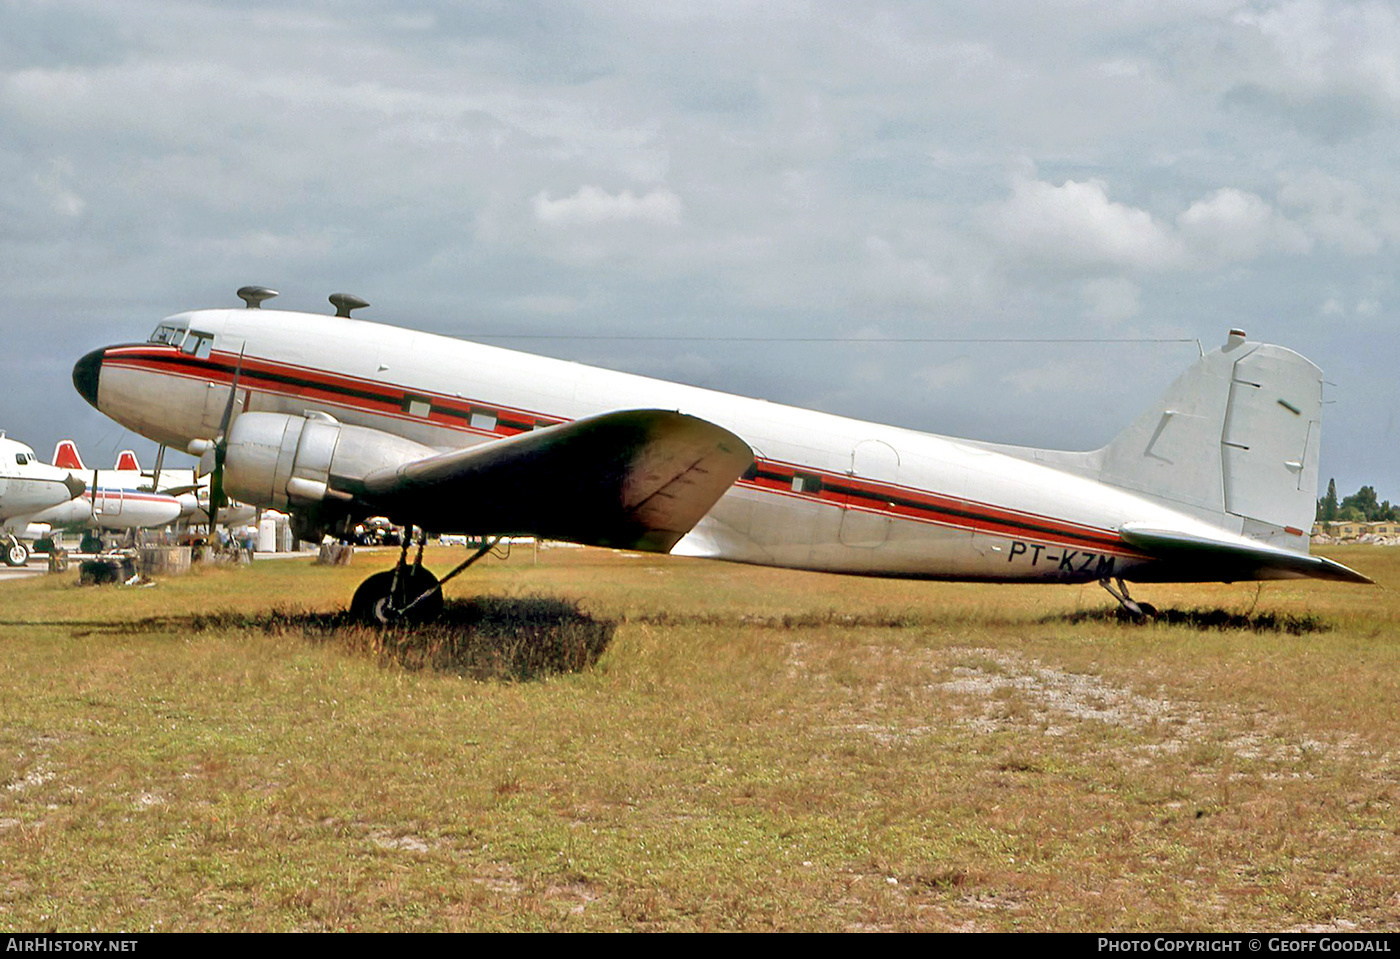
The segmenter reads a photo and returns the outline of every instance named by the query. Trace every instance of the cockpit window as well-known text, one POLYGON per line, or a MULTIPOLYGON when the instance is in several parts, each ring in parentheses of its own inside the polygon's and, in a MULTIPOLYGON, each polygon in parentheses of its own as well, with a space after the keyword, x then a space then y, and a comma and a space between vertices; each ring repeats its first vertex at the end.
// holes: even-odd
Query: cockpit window
POLYGON ((214 334, 196 331, 191 331, 181 347, 183 352, 195 355, 200 358, 207 358, 211 353, 214 334))
POLYGON ((175 346, 179 346, 185 337, 186 329, 169 324, 160 324, 149 338, 147 342, 175 346))
POLYGON ((25 465, 29 463, 30 459, 29 454, 23 452, 15 453, 15 460, 18 465, 25 465))

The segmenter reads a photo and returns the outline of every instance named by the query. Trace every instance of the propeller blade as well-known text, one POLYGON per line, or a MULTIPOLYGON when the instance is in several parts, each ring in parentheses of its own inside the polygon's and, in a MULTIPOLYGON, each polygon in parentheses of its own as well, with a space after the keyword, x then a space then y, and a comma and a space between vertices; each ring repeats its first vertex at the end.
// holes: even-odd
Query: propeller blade
POLYGON ((211 474, 209 507, 210 527, 209 531, 212 538, 217 522, 218 511, 228 503, 224 490, 224 468, 227 452, 227 435, 237 397, 237 392, 246 346, 246 342, 240 352, 213 451, 214 457, 214 467, 211 474))

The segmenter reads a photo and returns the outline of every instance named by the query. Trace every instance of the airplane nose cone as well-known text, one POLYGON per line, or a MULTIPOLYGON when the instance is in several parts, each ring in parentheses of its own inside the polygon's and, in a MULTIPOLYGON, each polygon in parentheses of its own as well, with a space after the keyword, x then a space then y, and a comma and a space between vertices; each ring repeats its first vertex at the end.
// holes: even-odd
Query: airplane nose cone
POLYGON ((83 356, 74 366, 72 377, 75 388, 93 408, 98 408, 97 398, 100 375, 105 349, 97 349, 83 356))

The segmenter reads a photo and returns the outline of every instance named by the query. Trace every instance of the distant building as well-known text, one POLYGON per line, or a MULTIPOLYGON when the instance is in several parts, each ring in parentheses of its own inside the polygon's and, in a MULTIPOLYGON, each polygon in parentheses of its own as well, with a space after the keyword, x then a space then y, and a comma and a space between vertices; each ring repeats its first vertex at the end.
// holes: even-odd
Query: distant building
POLYGON ((1400 538, 1400 522, 1392 521, 1332 521, 1315 523, 1312 529, 1312 537, 1323 537, 1332 541, 1357 541, 1367 537, 1386 538, 1400 538))

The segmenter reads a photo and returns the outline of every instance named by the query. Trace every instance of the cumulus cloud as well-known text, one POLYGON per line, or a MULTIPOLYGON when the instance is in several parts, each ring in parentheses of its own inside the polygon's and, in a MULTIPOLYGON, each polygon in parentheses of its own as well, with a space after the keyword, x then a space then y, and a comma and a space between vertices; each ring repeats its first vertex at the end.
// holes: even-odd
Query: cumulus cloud
POLYGON ((1194 203, 1176 219, 1181 233, 1196 254, 1213 261, 1231 261, 1251 259, 1267 253, 1307 253, 1313 242, 1300 227, 1290 221, 1259 196, 1232 188, 1223 188, 1194 203))
MULTIPOLYGON (((44 358, 147 332, 151 315, 229 296, 240 282, 270 282, 290 307, 324 309, 323 291, 352 285, 398 323, 466 333, 522 316, 538 332, 600 328, 825 335, 871 321, 892 338, 920 334, 1073 337, 1132 326, 1214 336, 1222 318, 1303 351, 1325 368, 1347 373, 1343 389, 1327 447, 1337 464, 1378 454, 1365 425, 1379 387, 1393 384, 1396 344, 1381 337, 1360 357, 1334 324, 1378 325, 1389 314, 1400 202, 1392 161, 1399 150, 1400 14, 1391 0, 1183 0, 1167 3, 949 5, 887 0, 862 5, 551 3, 525 18, 498 4, 420 4, 397 16, 355 5, 72 0, 7 6, 0 41, 0 321, 27 362, 9 393, 45 397, 44 419, 8 424, 39 439, 61 418, 95 444, 103 425, 66 383, 39 377, 44 358), (27 318, 74 317, 67 330, 103 330, 77 345, 27 318), (1033 157, 1014 179, 1003 172, 1020 157, 1033 157)), ((937 349, 890 349, 882 377, 851 374, 845 349, 738 351, 719 343, 695 347, 714 372, 666 368, 670 350, 624 358, 636 371, 696 378, 794 403, 843 383, 832 410, 918 426, 908 387, 995 383, 937 349)), ((1112 403, 1056 412, 1078 394, 1059 365, 1033 405, 1017 389, 944 389, 938 406, 977 423, 1009 422, 1090 432, 1114 416, 1112 403)), ((981 428, 942 417, 939 431, 978 436, 981 428)), ((1324 465, 1352 487, 1377 478, 1324 465)), ((1078 382, 1109 382, 1105 370, 1081 370, 1078 382)), ((1073 443, 1048 431, 1036 444, 1073 443)))
POLYGON ((1156 221, 1147 211, 1110 200, 1105 182, 1067 180, 1061 186, 1019 175, 1013 180, 1011 196, 990 211, 991 230, 1009 247, 1033 258, 1081 267, 1126 267, 1138 269, 1161 269, 1175 264, 1181 257, 1181 248, 1169 229, 1156 221))
POLYGON ((538 222, 554 225, 596 224, 606 222, 635 221, 663 225, 678 225, 684 209, 681 199, 668 189, 657 187, 639 198, 628 189, 613 195, 598 187, 585 185, 572 196, 554 200, 543 190, 532 199, 533 211, 538 222))
POLYGON ((1319 0, 1296 0, 1238 12, 1233 20, 1239 25, 1256 31, 1277 58, 1257 65, 1261 81, 1282 91, 1315 96, 1343 90, 1360 93, 1394 104, 1400 103, 1400 15, 1393 4, 1381 2, 1324 3, 1319 0))
MULTIPOLYGON (((1111 200, 1104 182, 1068 180, 1061 185, 1024 177, 1013 179, 1011 195, 991 210, 992 230, 1010 254, 1069 270, 1152 272, 1209 268, 1273 254, 1300 255, 1310 252, 1315 242, 1309 231, 1256 193, 1225 186, 1191 203, 1170 222, 1155 218, 1149 211, 1111 200)), ((1136 314, 1135 288, 1125 280, 1119 283, 1086 284, 1083 292, 1094 316, 1104 319, 1136 314)), ((1343 221, 1318 219, 1337 236, 1343 232, 1343 221)), ((1298 189, 1292 196, 1297 204, 1305 194, 1298 189)))
POLYGON ((1340 143, 1360 137, 1400 112, 1400 14, 1391 2, 1321 2, 1317 0, 1292 0, 1242 9, 1233 18, 1235 46, 1229 58, 1236 81, 1226 93, 1226 102, 1283 118, 1301 132, 1327 143, 1340 143))
POLYGON ((1285 177, 1278 192, 1280 206, 1295 212, 1309 232, 1322 244, 1336 248, 1345 253, 1365 255, 1378 253, 1385 235, 1375 221, 1378 212, 1357 183, 1317 170, 1310 170, 1285 177))

